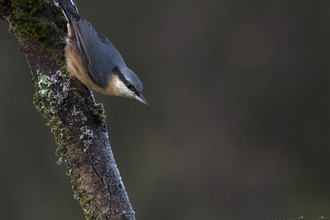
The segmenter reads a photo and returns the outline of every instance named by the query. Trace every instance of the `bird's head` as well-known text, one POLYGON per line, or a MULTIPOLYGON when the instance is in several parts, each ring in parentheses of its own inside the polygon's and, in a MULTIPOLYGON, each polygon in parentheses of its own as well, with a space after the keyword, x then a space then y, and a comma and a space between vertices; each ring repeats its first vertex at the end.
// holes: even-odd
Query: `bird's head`
POLYGON ((115 83, 114 82, 117 91, 119 92, 121 96, 123 96, 136 99, 143 103, 148 105, 148 103, 144 97, 142 96, 143 86, 140 80, 136 74, 131 70, 127 68, 126 68, 116 73, 119 75, 118 76, 115 83))

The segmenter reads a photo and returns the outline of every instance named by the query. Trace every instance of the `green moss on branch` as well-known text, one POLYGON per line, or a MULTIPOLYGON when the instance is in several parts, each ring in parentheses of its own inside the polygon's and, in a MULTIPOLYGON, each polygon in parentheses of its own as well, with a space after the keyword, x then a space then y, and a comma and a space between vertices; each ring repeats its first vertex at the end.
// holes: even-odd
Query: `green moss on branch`
POLYGON ((63 49, 64 45, 60 43, 65 40, 65 34, 63 30, 66 30, 66 22, 62 14, 61 10, 54 5, 52 0, 28 0, 24 1, 20 0, 11 0, 12 13, 7 17, 11 27, 10 30, 19 38, 30 38, 36 40, 40 42, 43 49, 45 49, 53 54, 53 58, 56 60, 57 64, 61 66, 63 71, 65 68, 65 62, 63 54, 63 49))

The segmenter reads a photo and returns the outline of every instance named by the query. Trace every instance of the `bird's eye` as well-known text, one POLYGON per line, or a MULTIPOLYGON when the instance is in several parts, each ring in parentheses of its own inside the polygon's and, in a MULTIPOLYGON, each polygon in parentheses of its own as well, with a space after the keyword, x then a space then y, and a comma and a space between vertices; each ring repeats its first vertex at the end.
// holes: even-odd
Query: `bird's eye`
POLYGON ((131 91, 133 87, 131 83, 129 82, 126 83, 127 89, 128 87, 131 91))

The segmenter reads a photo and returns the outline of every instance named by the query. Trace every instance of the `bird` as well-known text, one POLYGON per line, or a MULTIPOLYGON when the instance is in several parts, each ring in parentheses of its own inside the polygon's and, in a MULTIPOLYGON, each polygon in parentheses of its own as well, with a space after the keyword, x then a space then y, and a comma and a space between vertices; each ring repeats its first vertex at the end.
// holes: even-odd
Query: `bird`
POLYGON ((97 29, 79 14, 75 0, 57 0, 67 21, 68 36, 66 40, 65 52, 66 66, 70 77, 76 80, 77 79, 82 83, 91 89, 106 95, 133 98, 143 103, 148 105, 147 100, 142 96, 143 87, 142 83, 137 75, 130 69, 126 65, 122 57, 118 51, 106 37, 97 29))

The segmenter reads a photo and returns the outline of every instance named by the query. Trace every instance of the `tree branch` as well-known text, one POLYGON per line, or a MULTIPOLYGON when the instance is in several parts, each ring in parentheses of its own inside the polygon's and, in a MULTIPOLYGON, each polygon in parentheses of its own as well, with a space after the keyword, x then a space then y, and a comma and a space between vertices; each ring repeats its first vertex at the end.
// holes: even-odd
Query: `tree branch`
POLYGON ((9 23, 10 29, 17 37, 22 45, 21 52, 26 58, 30 67, 33 81, 35 85, 34 105, 41 115, 49 120, 49 125, 58 145, 56 153, 60 158, 58 163, 65 161, 69 169, 75 199, 79 201, 84 211, 86 219, 108 219, 115 220, 124 219, 135 220, 135 214, 130 203, 110 146, 106 129, 104 109, 102 104, 96 104, 92 92, 84 95, 79 92, 69 89, 76 85, 74 81, 67 76, 65 65, 64 46, 60 42, 64 40, 66 28, 66 23, 60 11, 52 6, 47 0, 26 1, 22 0, 0 0, 0 16, 9 23))

